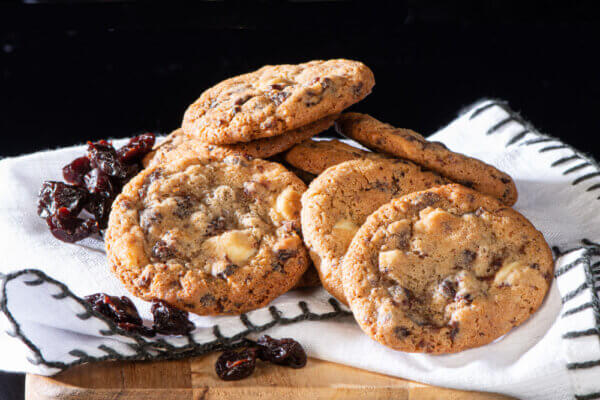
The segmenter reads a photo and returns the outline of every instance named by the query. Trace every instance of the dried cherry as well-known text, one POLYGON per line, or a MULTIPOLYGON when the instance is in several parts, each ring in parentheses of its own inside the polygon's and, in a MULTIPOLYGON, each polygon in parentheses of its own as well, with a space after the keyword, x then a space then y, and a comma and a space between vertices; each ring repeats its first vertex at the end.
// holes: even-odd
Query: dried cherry
POLYGON ((39 193, 38 208, 38 215, 43 218, 47 218, 58 211, 61 208, 65 208, 70 212, 76 215, 81 211, 85 203, 88 199, 88 192, 84 189, 60 182, 50 181, 45 181, 42 186, 39 193))
POLYGON ((82 186, 84 185, 84 177, 91 169, 89 157, 83 156, 78 158, 77 158, 69 164, 63 167, 63 176, 65 181, 73 185, 82 186))
POLYGON ((119 297, 115 296, 110 296, 103 293, 96 293, 83 298, 90 304, 93 310, 100 313, 113 321, 121 328, 125 330, 149 337, 155 336, 154 330, 143 326, 143 322, 134 304, 128 297, 124 296, 119 297))
POLYGON ((267 335, 263 335, 257 342, 259 350, 258 356, 261 360, 271 362, 280 365, 288 366, 292 368, 301 368, 305 366, 307 361, 307 356, 302 346, 296 341, 290 338, 278 339, 274 339, 267 335))
POLYGON ((133 138, 124 146, 120 148, 117 152, 120 162, 126 164, 130 164, 140 162, 145 155, 152 150, 155 142, 155 135, 151 133, 145 133, 133 138))
POLYGON ((256 364, 256 353, 252 351, 243 350, 239 352, 233 351, 226 351, 220 355, 215 364, 215 370, 219 378, 228 381, 238 380, 243 379, 249 376, 254 372, 256 364))
POLYGON ((63 177, 68 184, 50 181, 44 182, 39 194, 38 209, 38 215, 45 219, 53 235, 59 239, 68 242, 75 242, 98 232, 107 227, 108 218, 113 201, 126 183, 142 169, 140 162, 144 155, 151 151, 155 141, 155 136, 149 132, 132 139, 118 151, 108 141, 88 142, 88 150, 85 156, 77 158, 63 168, 63 177), (83 219, 78 216, 83 209, 93 215, 94 219, 83 219))
POLYGON ((100 231, 100 227, 96 221, 92 219, 84 219, 76 217, 65 207, 61 207, 58 211, 49 216, 46 220, 52 234, 58 239, 65 242, 72 243, 79 241, 100 231))
POLYGON ((169 335, 184 335, 192 331, 196 327, 188 318, 188 314, 186 311, 180 310, 170 305, 164 301, 155 299, 152 303, 151 311, 153 315, 154 319, 153 329, 158 333, 169 335))

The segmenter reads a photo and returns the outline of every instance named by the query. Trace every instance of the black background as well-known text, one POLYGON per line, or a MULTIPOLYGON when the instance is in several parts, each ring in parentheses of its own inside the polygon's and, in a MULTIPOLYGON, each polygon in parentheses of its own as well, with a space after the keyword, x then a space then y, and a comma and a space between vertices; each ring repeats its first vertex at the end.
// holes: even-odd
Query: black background
MULTIPOLYGON (((600 29, 598 14, 593 1, 563 2, 483 1, 473 2, 418 1, 362 2, 337 1, 287 2, 200 2, 190 3, 94 2, 23 5, 13 1, 0 6, 0 156, 8 156, 100 138, 129 136, 142 131, 168 132, 178 127, 185 109, 206 88, 229 76, 245 72, 269 63, 293 63, 318 58, 351 57, 364 62, 373 69, 377 82, 372 95, 355 107, 393 124, 429 134, 450 121, 460 108, 484 96, 503 98, 541 130, 558 137, 584 151, 600 156, 598 142, 600 98, 600 72, 598 60, 600 29)), ((21 378, 0 374, 0 400, 22 399, 21 378)))

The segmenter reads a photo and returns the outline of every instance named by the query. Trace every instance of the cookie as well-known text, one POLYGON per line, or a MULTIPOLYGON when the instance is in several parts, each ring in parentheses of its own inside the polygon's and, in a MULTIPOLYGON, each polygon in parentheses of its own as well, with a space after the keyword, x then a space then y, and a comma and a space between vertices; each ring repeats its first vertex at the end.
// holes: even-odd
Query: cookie
POLYGON ((346 161, 328 169, 314 180, 302 197, 301 219, 303 236, 311 257, 325 289, 340 301, 346 303, 343 288, 340 266, 343 257, 355 233, 371 213, 393 198, 432 187, 447 184, 446 180, 441 177, 405 160, 393 159, 365 160, 346 161))
POLYGON ((396 128, 367 115, 358 113, 345 113, 336 122, 336 128, 339 133, 355 140, 369 148, 387 153, 410 160, 442 175, 453 181, 497 198, 507 205, 513 205, 517 199, 517 192, 516 187, 511 177, 505 173, 477 159, 453 152, 448 149, 441 143, 428 141, 419 134, 408 129, 396 128))
POLYGON ((329 115, 338 113, 367 96, 374 85, 374 77, 370 69, 360 62, 341 59, 324 61, 313 61, 301 64, 266 66, 256 71, 228 79, 205 91, 185 112, 182 128, 188 135, 212 144, 229 144, 252 141, 257 139, 275 136, 308 124, 329 115))
POLYGON ((255 140, 250 142, 228 145, 212 145, 188 136, 180 129, 173 132, 152 152, 145 157, 143 161, 145 167, 194 155, 202 158, 218 160, 230 155, 243 155, 256 158, 267 158, 287 150, 293 146, 331 127, 338 114, 335 114, 275 137, 255 140))
POLYGON ((230 156, 220 161, 209 161, 193 157, 153 166, 144 170, 129 182, 114 202, 105 238, 107 255, 114 273, 133 294, 146 300, 161 299, 181 309, 202 315, 238 314, 264 306, 293 287, 300 279, 310 262, 300 234, 300 198, 306 187, 297 177, 278 164, 258 159, 249 160, 242 157, 230 156))
POLYGON ((314 267, 311 262, 311 264, 298 282, 293 289, 305 289, 317 287, 321 286, 321 281, 320 281, 318 273, 314 267))
POLYGON ((456 184, 452 184, 406 195, 383 206, 370 216, 356 234, 342 263, 344 291, 357 322, 370 337, 393 349, 408 352, 451 353, 487 344, 521 324, 540 307, 553 277, 553 256, 544 238, 525 217, 494 198, 456 184))
POLYGON ((284 156, 285 161, 291 165, 301 170, 317 175, 332 166, 346 161, 369 158, 373 159, 378 158, 385 158, 380 154, 362 150, 335 139, 331 140, 313 140, 309 139, 292 147, 284 156))

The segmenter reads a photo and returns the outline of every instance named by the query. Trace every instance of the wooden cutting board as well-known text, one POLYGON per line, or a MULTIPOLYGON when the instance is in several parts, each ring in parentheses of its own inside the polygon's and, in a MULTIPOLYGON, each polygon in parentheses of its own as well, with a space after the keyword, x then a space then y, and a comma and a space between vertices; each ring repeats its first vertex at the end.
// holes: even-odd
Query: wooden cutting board
POLYGON ((489 400, 510 399, 505 396, 487 393, 461 391, 438 388, 311 358, 305 368, 296 370, 259 362, 255 374, 244 380, 231 382, 219 381, 213 369, 218 353, 205 356, 177 361, 149 362, 108 362, 84 365, 72 368, 54 377, 43 377, 29 374, 26 379, 26 400, 66 399, 107 400, 111 399, 132 400, 195 400, 230 399, 241 400, 266 399, 289 400, 356 399, 430 400, 436 399, 469 400, 489 400))

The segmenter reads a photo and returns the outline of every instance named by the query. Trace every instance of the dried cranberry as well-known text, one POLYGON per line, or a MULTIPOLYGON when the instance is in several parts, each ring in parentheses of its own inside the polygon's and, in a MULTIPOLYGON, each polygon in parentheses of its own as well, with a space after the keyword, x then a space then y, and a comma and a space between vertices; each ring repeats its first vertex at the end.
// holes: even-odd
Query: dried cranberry
POLYGON ((254 372, 256 364, 256 353, 252 351, 244 350, 239 352, 231 351, 227 351, 221 354, 221 355, 217 360, 215 366, 215 370, 218 376, 223 380, 230 381, 243 379, 249 376, 254 372))
POLYGON ((102 293, 96 293, 83 298, 90 304, 93 310, 102 314, 116 323, 122 329, 149 337, 155 336, 155 332, 151 329, 143 326, 143 322, 134 304, 128 297, 124 296, 120 297, 112 296, 102 293))
POLYGON ((192 331, 196 327, 193 323, 189 321, 187 312, 171 306, 163 300, 153 300, 151 309, 154 319, 153 329, 159 333, 167 335, 184 335, 192 331))
POLYGON ((60 240, 70 243, 74 243, 99 232, 100 228, 95 220, 91 219, 82 219, 75 216, 66 207, 62 207, 46 219, 48 225, 52 234, 60 240))
POLYGON ((307 356, 301 345, 296 341, 290 338, 279 339, 274 339, 267 335, 263 335, 257 342, 259 349, 258 357, 262 360, 271 362, 280 365, 288 366, 292 368, 301 368, 305 366, 307 361, 307 356))
POLYGON ((99 168, 94 168, 85 175, 84 180, 85 186, 90 193, 95 194, 99 194, 105 197, 111 197, 114 195, 115 189, 110 177, 103 172, 99 168))
POLYGON ((119 157, 116 151, 112 145, 106 141, 102 140, 101 141, 92 143, 93 142, 88 142, 88 156, 91 166, 99 169, 107 175, 119 178, 124 178, 128 175, 126 169, 119 160, 119 157))
POLYGON ((105 197, 101 195, 92 195, 89 199, 84 208, 93 215, 98 224, 101 229, 106 229, 108 223, 108 219, 114 197, 105 197))
POLYGON ((43 184, 39 194, 38 209, 38 215, 43 218, 47 218, 58 211, 57 210, 64 207, 71 213, 77 216, 83 207, 88 198, 87 190, 60 182, 46 181, 43 184))
POLYGON ((144 156, 152 150, 155 142, 155 135, 151 133, 145 133, 133 138, 125 145, 118 150, 117 154, 121 163, 128 164, 138 163, 144 156))
POLYGON ((89 159, 85 156, 76 158, 76 159, 69 164, 63 167, 63 176, 66 182, 75 185, 80 186, 84 186, 84 176, 89 172, 91 168, 89 159))

